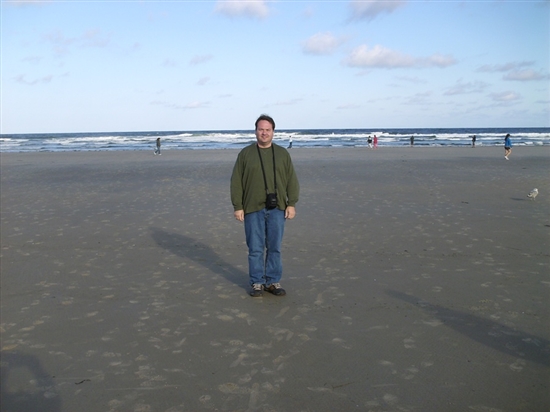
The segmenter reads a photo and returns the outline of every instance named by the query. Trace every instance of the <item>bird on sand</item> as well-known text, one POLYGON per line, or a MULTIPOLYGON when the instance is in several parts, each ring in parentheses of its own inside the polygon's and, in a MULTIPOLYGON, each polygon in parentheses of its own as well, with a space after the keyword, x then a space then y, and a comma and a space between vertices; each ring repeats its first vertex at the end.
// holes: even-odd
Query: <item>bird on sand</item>
POLYGON ((526 196, 528 197, 534 200, 535 200, 535 199, 538 194, 538 190, 539 189, 535 188, 534 189, 530 191, 530 193, 526 196))

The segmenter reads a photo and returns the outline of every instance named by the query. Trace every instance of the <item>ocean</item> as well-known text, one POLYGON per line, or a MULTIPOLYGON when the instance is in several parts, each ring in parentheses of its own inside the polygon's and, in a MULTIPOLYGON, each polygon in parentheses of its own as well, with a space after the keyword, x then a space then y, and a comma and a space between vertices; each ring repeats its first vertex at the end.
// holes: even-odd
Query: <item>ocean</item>
MULTIPOLYGON (((414 136, 414 146, 451 147, 464 147, 471 146, 472 136, 476 135, 476 146, 502 146, 505 134, 510 133, 513 146, 550 146, 550 128, 449 128, 445 129, 427 128, 412 128, 408 129, 363 129, 275 130, 274 142, 286 147, 292 136, 293 148, 310 148, 367 147, 367 137, 376 135, 378 139, 378 146, 393 148, 410 146, 410 136, 414 136)), ((154 150, 155 140, 160 137, 163 150, 236 149, 241 149, 255 140, 254 130, 229 130, 225 131, 172 131, 84 133, 12 134, 0 134, 0 152, 37 152, 82 151, 154 150)))

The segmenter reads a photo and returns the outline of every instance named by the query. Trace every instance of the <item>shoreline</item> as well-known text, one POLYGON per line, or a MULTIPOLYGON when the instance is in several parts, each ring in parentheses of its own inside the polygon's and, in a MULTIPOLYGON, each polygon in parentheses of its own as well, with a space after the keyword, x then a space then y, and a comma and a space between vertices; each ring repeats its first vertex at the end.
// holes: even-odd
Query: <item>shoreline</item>
MULTIPOLYGON (((320 145, 316 146, 312 145, 304 146, 300 146, 298 141, 294 141, 294 147, 289 151, 298 150, 350 150, 359 149, 378 150, 389 149, 391 150, 398 149, 476 149, 503 148, 503 144, 495 144, 491 145, 478 143, 475 147, 468 143, 460 144, 437 145, 417 143, 413 146, 407 145, 378 145, 377 149, 370 149, 366 143, 353 146, 324 146, 320 145)), ((23 153, 83 153, 112 152, 116 153, 133 152, 153 152, 153 146, 149 148, 123 149, 125 148, 107 149, 62 150, 9 151, 4 151, 0 149, 0 154, 23 153)), ((186 152, 205 151, 231 151, 242 150, 246 145, 238 147, 210 148, 162 148, 162 153, 167 152, 178 152, 182 151, 186 152)), ((525 149, 546 148, 550 147, 550 143, 546 144, 534 144, 516 143, 512 148, 525 149)), ((288 141, 274 141, 275 143, 287 149, 288 141)))

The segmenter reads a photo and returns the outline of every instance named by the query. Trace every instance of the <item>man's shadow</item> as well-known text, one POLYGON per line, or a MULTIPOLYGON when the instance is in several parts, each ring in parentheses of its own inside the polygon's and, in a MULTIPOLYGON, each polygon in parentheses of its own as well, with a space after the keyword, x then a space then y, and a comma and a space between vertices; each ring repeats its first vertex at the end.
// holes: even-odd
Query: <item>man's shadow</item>
POLYGON ((401 300, 420 308, 438 318, 443 324, 468 337, 484 345, 516 358, 522 358, 546 366, 550 366, 550 342, 546 339, 508 327, 499 323, 467 313, 454 310, 430 303, 398 291, 390 290, 385 292, 390 296, 401 300))
POLYGON ((0 356, 1 360, 0 375, 1 382, 0 387, 0 403, 2 412, 27 412, 32 411, 53 412, 57 412, 61 411, 61 399, 55 388, 55 383, 52 377, 43 368, 38 358, 33 355, 3 351, 0 356), (24 376, 27 383, 30 377, 34 387, 26 390, 17 388, 19 379, 18 376, 24 376))
POLYGON ((176 233, 168 232, 159 228, 151 227, 152 237, 159 246, 175 255, 185 259, 190 259, 206 268, 212 272, 224 277, 229 281, 243 288, 248 287, 248 274, 229 263, 225 261, 208 245, 187 236, 176 233))

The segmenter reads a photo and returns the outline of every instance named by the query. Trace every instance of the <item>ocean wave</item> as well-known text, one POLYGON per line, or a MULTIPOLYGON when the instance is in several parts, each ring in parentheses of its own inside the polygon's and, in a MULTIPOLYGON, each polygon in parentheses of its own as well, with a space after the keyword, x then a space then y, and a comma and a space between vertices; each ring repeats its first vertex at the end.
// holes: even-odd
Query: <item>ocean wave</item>
MULTIPOLYGON (((254 131, 183 131, 84 133, 44 134, 0 134, 0 152, 68 151, 133 150, 153 150, 156 138, 160 137, 163 150, 233 149, 241 148, 255 141, 254 131)), ((377 135, 379 146, 394 147, 409 146, 410 136, 414 136, 416 146, 470 146, 473 134, 477 137, 476 144, 483 146, 502 145, 504 136, 508 132, 512 134, 512 141, 515 146, 541 146, 550 145, 550 128, 480 129, 459 129, 323 129, 313 130, 277 130, 273 141, 286 147, 291 136, 295 147, 365 147, 369 136, 377 135)))

